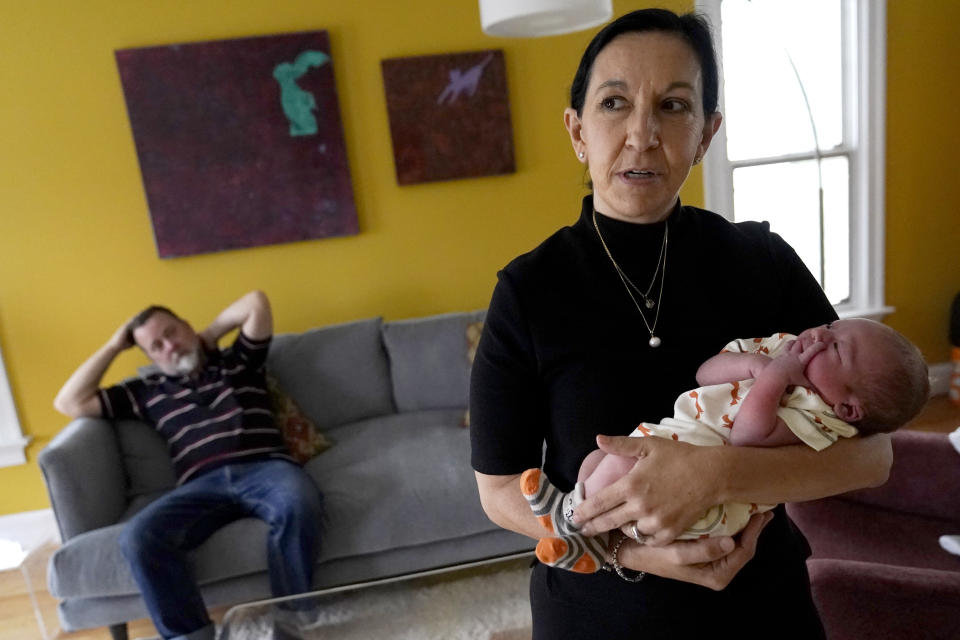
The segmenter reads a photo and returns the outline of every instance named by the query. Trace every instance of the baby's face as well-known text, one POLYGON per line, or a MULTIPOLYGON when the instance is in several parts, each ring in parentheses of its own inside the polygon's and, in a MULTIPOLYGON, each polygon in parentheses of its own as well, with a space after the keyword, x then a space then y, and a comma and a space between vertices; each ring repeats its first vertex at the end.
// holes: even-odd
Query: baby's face
POLYGON ((797 338, 805 348, 816 342, 824 343, 826 347, 809 361, 805 370, 805 374, 825 402, 835 408, 841 403, 860 403, 856 391, 866 373, 885 367, 887 360, 887 330, 882 324, 870 320, 857 318, 840 320, 804 331, 797 338))

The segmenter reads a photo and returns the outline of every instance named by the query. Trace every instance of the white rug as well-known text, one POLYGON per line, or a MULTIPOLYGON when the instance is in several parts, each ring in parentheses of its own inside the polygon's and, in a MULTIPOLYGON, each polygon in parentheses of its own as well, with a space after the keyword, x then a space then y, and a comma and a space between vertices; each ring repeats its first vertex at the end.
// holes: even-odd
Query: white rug
MULTIPOLYGON (((490 640, 493 633, 531 627, 528 589, 530 569, 514 567, 505 570, 438 582, 419 580, 391 584, 328 597, 323 606, 318 621, 302 634, 305 639, 368 640, 375 638, 389 638, 399 640, 490 640)), ((242 617, 242 623, 231 629, 230 640, 249 640, 269 638, 272 622, 268 616, 252 614, 266 612, 248 611, 242 617)))

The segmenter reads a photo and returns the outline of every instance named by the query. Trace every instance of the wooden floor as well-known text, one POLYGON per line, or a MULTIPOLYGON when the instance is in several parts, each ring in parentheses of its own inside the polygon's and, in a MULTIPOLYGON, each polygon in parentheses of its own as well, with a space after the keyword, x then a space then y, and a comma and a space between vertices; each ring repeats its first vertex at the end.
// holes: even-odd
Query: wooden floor
MULTIPOLYGON (((0 640, 38 640, 42 639, 25 578, 20 570, 0 571, 0 640)), ((960 428, 960 406, 952 404, 946 396, 938 396, 931 400, 920 415, 905 428, 946 433, 960 428)), ((38 603, 51 638, 59 640, 110 640, 110 635, 105 628, 68 633, 59 631, 55 612, 56 602, 44 589, 37 592, 38 603)), ((155 636, 156 632, 148 619, 129 623, 130 639, 155 636)), ((45 578, 45 559, 41 557, 34 563, 39 566, 28 567, 32 579, 42 585, 45 578)), ((215 621, 220 621, 227 609, 219 609, 210 612, 215 621)))
MULTIPOLYGON (((26 580, 20 570, 0 571, 0 640, 43 640, 27 586, 26 580)), ((110 640, 110 635, 106 627, 69 633, 60 631, 56 616, 56 601, 44 589, 35 595, 48 635, 48 640, 110 640)), ((158 635, 149 619, 130 622, 128 627, 130 639, 154 637, 158 635)), ((209 612, 216 623, 221 620, 227 609, 221 608, 209 612)))

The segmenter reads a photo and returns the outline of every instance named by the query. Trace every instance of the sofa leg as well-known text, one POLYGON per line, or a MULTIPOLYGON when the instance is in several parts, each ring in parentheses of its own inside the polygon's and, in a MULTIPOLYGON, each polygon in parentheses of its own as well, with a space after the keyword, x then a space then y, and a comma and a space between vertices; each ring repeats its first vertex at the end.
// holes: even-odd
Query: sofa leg
POLYGON ((128 628, 126 623, 122 623, 118 624, 109 626, 109 630, 112 640, 128 640, 128 628))

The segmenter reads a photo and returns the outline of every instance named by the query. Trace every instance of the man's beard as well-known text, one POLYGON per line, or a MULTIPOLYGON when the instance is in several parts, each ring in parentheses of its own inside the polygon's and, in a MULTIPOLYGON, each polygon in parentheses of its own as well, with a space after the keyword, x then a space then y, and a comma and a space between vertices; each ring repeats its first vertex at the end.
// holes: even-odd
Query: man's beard
POLYGON ((195 350, 190 352, 182 354, 176 357, 174 363, 174 368, 177 373, 184 375, 192 373, 197 367, 199 363, 199 352, 195 350))

